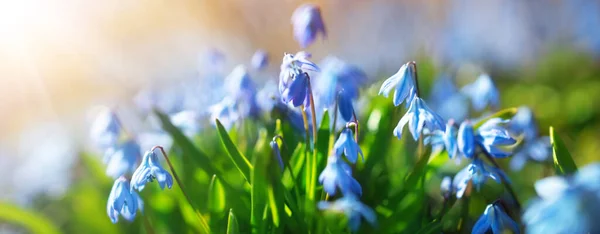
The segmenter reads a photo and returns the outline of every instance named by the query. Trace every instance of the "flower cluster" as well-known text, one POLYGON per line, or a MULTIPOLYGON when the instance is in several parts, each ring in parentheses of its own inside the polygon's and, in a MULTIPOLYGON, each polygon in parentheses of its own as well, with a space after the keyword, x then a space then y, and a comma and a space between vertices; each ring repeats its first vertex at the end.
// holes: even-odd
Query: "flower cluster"
POLYGON ((328 158, 327 164, 325 168, 319 176, 319 181, 323 186, 324 191, 331 196, 334 196, 338 190, 342 193, 343 197, 332 202, 322 201, 318 204, 319 209, 343 213, 348 217, 350 230, 357 231, 360 226, 361 217, 372 225, 376 225, 376 216, 373 210, 369 207, 361 202, 359 198, 362 194, 362 189, 359 183, 352 176, 352 168, 346 161, 352 164, 356 164, 359 155, 364 158, 362 151, 354 137, 351 129, 347 126, 340 134, 339 138, 335 142, 332 154, 328 158))
MULTIPOLYGON (((490 118, 479 120, 476 126, 468 118, 458 125, 452 118, 445 125, 443 119, 438 114, 431 110, 419 96, 416 63, 410 62, 403 65, 396 74, 384 81, 378 93, 386 97, 394 89, 393 104, 397 106, 405 102, 408 107, 406 114, 401 118, 393 133, 396 137, 401 138, 404 126, 408 124, 410 133, 415 141, 424 135, 424 143, 429 144, 434 148, 446 150, 450 158, 466 158, 472 160, 467 166, 455 175, 452 181, 448 178, 444 179, 441 187, 445 194, 455 193, 458 199, 463 197, 470 183, 478 190, 490 178, 500 183, 509 184, 509 180, 505 173, 495 163, 494 159, 507 157, 511 154, 510 150, 517 142, 503 126, 507 121, 500 118, 490 118), (494 164, 485 163, 484 158, 494 164)), ((495 108, 498 104, 498 93, 490 77, 482 74, 474 83, 464 87, 461 92, 471 99, 475 110, 481 111, 488 105, 495 108)), ((500 233, 507 225, 510 230, 518 232, 518 226, 497 204, 491 204, 486 210, 473 229, 473 233, 485 233, 491 225, 493 233, 500 233)), ((455 94, 447 94, 451 96, 455 94)))

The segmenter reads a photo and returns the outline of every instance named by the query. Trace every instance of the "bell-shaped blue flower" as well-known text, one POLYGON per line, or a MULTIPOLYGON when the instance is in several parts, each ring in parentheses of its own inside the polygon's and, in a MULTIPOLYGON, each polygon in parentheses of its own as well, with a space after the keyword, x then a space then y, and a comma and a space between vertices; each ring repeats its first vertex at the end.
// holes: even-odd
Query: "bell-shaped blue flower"
POLYGON ((406 100, 407 106, 416 95, 415 79, 414 75, 415 75, 414 67, 411 61, 401 66, 397 73, 396 73, 386 80, 384 82, 379 90, 379 94, 388 97, 389 93, 394 89, 395 90, 394 95, 393 102, 396 107, 406 100))
POLYGON ((344 129, 335 143, 333 148, 337 157, 340 158, 343 153, 348 161, 354 164, 357 161, 359 153, 364 159, 363 153, 358 144, 353 137, 352 130, 349 128, 344 129))
POLYGON ((545 136, 546 137, 541 137, 532 141, 526 141, 524 145, 512 156, 510 163, 510 169, 517 171, 522 169, 527 161, 530 160, 538 162, 543 162, 549 160, 552 153, 550 139, 549 137, 545 136))
POLYGON ((172 188, 173 179, 170 173, 164 169, 163 169, 157 156, 154 151, 146 151, 144 156, 142 162, 133 174, 131 180, 131 188, 136 190, 142 191, 147 183, 156 180, 160 186, 163 191, 165 187, 172 188))
POLYGON ((104 159, 104 163, 107 164, 106 174, 114 178, 118 178, 128 172, 132 172, 136 169, 136 164, 141 157, 140 146, 133 140, 129 140, 108 149, 105 153, 104 159))
MULTIPOLYGON (((324 108, 331 108, 335 106, 335 101, 337 100, 340 113, 342 118, 346 121, 351 121, 354 110, 352 103, 352 101, 358 98, 360 86, 366 82, 367 76, 360 68, 349 64, 333 56, 328 56, 322 63, 320 76, 313 82, 314 92, 317 103, 324 108)), ((330 112, 330 114, 334 114, 334 112, 330 112)))
POLYGON ((453 180, 453 186, 456 192, 456 197, 460 199, 463 196, 466 189, 469 181, 472 181, 473 186, 479 191, 480 186, 486 182, 488 178, 491 178, 497 182, 500 183, 502 180, 509 181, 508 178, 502 170, 498 168, 484 164, 480 159, 476 158, 462 170, 457 173, 453 180))
POLYGON ((306 48, 315 41, 316 37, 320 34, 326 35, 326 31, 324 23, 321 14, 321 10, 317 5, 313 4, 303 4, 295 10, 293 14, 291 19, 293 27, 294 35, 295 40, 299 43, 302 48, 306 48))
POLYGON ((425 128, 432 132, 436 130, 445 130, 444 120, 430 109, 421 98, 415 96, 412 101, 408 110, 405 114, 401 119, 398 124, 394 130, 394 134, 397 138, 401 139, 404 126, 408 123, 410 131, 415 141, 419 138, 422 131, 425 128))
POLYGON ((488 153, 492 156, 498 158, 503 158, 508 156, 512 153, 501 148, 501 147, 513 145, 516 141, 509 133, 504 127, 500 126, 500 124, 508 122, 498 118, 492 118, 481 125, 478 129, 475 137, 475 141, 488 153))
POLYGON ((467 120, 462 123, 461 124, 458 131, 457 142, 458 148, 462 154, 466 156, 468 158, 473 158, 473 156, 475 152, 475 139, 474 134, 473 127, 470 121, 467 120))
POLYGON ((304 104, 306 107, 309 103, 309 92, 308 81, 309 77, 307 73, 298 73, 294 78, 288 88, 284 89, 281 98, 284 103, 291 103, 295 107, 299 106, 304 104))
POLYGON ((114 183, 111 191, 108 198, 107 207, 107 213, 112 223, 118 223, 118 215, 120 214, 127 220, 131 222, 135 217, 135 215, 138 209, 143 210, 143 203, 135 191, 130 190, 130 186, 128 181, 123 177, 119 177, 114 183))
POLYGON ((579 169, 575 175, 568 177, 557 177, 559 176, 545 178, 535 183, 535 189, 539 197, 531 202, 523 214, 522 219, 526 226, 527 232, 536 234, 547 233, 555 234, 562 233, 600 233, 600 224, 597 220, 600 215, 600 163, 594 163, 579 169))
POLYGON ((303 51, 301 51, 295 54, 284 54, 280 68, 279 83, 279 92, 282 93, 290 86, 293 80, 297 75, 305 72, 306 71, 319 71, 318 66, 312 62, 308 60, 311 56, 311 54, 303 51))
POLYGON ((320 201, 317 206, 321 210, 326 210, 332 212, 341 213, 345 214, 348 219, 348 224, 350 229, 355 232, 359 229, 361 222, 361 218, 365 220, 373 226, 376 226, 377 220, 376 214, 371 208, 364 204, 360 202, 357 196, 351 195, 345 195, 345 196, 332 202, 324 201, 320 201))
POLYGON ((251 63, 253 67, 257 70, 262 70, 268 66, 269 58, 268 53, 264 50, 257 50, 254 54, 251 59, 251 63))
POLYGON ((457 131, 455 126, 454 128, 454 120, 450 119, 446 125, 445 131, 437 130, 433 131, 431 134, 425 133, 429 135, 424 139, 424 144, 430 144, 435 149, 439 148, 441 150, 442 147, 446 149, 450 158, 454 157, 458 151, 456 136, 457 138, 457 131))
POLYGON ((480 111, 484 109, 488 104, 492 107, 497 107, 499 104, 499 91, 498 91, 489 75, 485 74, 482 74, 472 83, 463 87, 460 93, 462 93, 470 98, 474 109, 480 111))
POLYGON ((114 146, 118 141, 122 130, 120 125, 120 121, 115 113, 107 108, 103 108, 98 115, 94 121, 91 126, 90 133, 91 140, 101 149, 105 149, 114 146))
POLYGON ((495 203, 488 205, 483 213, 475 224, 472 229, 472 234, 485 234, 490 228, 493 234, 501 234, 508 230, 512 231, 512 233, 519 234, 520 232, 518 225, 504 210, 501 205, 495 202, 495 203))
POLYGON ((319 181, 323 186, 324 191, 331 195, 331 196, 335 195, 338 188, 344 195, 351 194, 355 194, 359 196, 362 194, 362 189, 360 185, 352 176, 352 171, 349 165, 344 162, 339 158, 335 156, 330 156, 328 159, 327 164, 325 168, 322 172, 319 177, 319 181))
POLYGON ((256 103, 256 88, 254 83, 250 77, 248 71, 244 65, 238 65, 225 79, 225 85, 227 92, 228 96, 231 97, 234 102, 237 111, 242 118, 250 116, 254 116, 259 113, 258 106, 256 103))

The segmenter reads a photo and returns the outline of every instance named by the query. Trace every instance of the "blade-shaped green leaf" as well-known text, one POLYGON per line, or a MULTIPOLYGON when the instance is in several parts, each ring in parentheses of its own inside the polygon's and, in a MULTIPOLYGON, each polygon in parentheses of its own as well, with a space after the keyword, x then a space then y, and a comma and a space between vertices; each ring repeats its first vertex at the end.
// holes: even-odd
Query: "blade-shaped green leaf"
POLYGON ((32 233, 49 234, 56 234, 61 233, 57 227, 49 220, 36 212, 24 209, 11 204, 5 203, 0 203, 0 220, 15 224, 20 226, 26 229, 32 233))
POLYGON ((255 169, 251 171, 251 217, 252 233, 265 233, 267 229, 267 223, 263 218, 266 211, 265 208, 268 206, 267 201, 268 194, 267 193, 268 182, 267 178, 268 164, 269 161, 272 156, 269 154, 258 154, 253 159, 253 165, 255 169))
POLYGON ((183 154, 189 161, 194 162, 199 168, 203 169, 206 173, 210 175, 214 174, 218 174, 216 169, 211 162, 209 157, 203 152, 199 149, 182 133, 180 129, 173 125, 167 115, 158 110, 154 110, 154 112, 158 117, 162 125, 162 128, 170 134, 173 138, 176 143, 182 148, 183 154))
POLYGON ((213 175, 208 191, 208 206, 211 212, 218 213, 220 213, 224 211, 226 206, 226 198, 224 189, 220 181, 216 175, 213 175))
POLYGON ((229 156, 232 161, 247 181, 250 181, 250 175, 253 167, 248 160, 238 149, 232 141, 228 134, 226 130, 217 118, 216 123, 217 127, 219 136, 221 139, 222 144, 229 156))
POLYGON ((554 128, 550 127, 549 131, 553 154, 553 158, 555 167, 557 173, 562 175, 567 174, 571 174, 577 171, 577 167, 572 157, 561 138, 558 136, 554 128))
POLYGON ((496 118, 506 119, 510 119, 516 114, 518 109, 516 108, 508 108, 499 111, 477 122, 473 125, 473 129, 475 129, 475 130, 482 126, 484 123, 491 119, 496 118))
POLYGON ((230 209, 228 218, 227 231, 226 233, 229 234, 239 234, 240 232, 239 227, 236 216, 235 215, 233 212, 233 209, 230 209))

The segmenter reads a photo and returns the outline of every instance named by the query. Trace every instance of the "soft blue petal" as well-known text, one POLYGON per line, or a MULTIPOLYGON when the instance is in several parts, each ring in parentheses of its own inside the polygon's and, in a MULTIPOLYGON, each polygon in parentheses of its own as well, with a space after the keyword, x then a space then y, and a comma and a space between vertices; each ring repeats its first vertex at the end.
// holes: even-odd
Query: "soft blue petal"
POLYGON ((458 129, 457 144, 458 148, 462 154, 466 156, 468 158, 473 158, 475 149, 475 140, 473 130, 473 128, 470 122, 471 121, 464 121, 460 126, 459 131, 458 129))
POLYGON ((472 229, 472 234, 485 234, 490 227, 490 222, 486 214, 482 214, 484 215, 481 215, 477 222, 474 225, 472 229))

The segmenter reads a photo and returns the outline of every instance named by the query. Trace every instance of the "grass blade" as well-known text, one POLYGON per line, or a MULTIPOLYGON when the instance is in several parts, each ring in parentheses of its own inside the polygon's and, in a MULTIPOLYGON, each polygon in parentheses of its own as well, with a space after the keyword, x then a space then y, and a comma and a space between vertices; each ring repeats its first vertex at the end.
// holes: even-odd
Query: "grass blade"
POLYGON ((549 130, 552 148, 554 165, 556 170, 556 173, 562 175, 567 174, 571 174, 577 171, 577 167, 572 157, 561 138, 558 136, 554 128, 551 126, 549 130))
POLYGON ((222 144, 229 156, 232 161, 237 168, 241 173, 244 178, 248 181, 250 181, 250 175, 253 167, 245 156, 240 152, 231 139, 228 134, 226 130, 217 118, 216 124, 218 131, 219 136, 221 139, 222 144))

